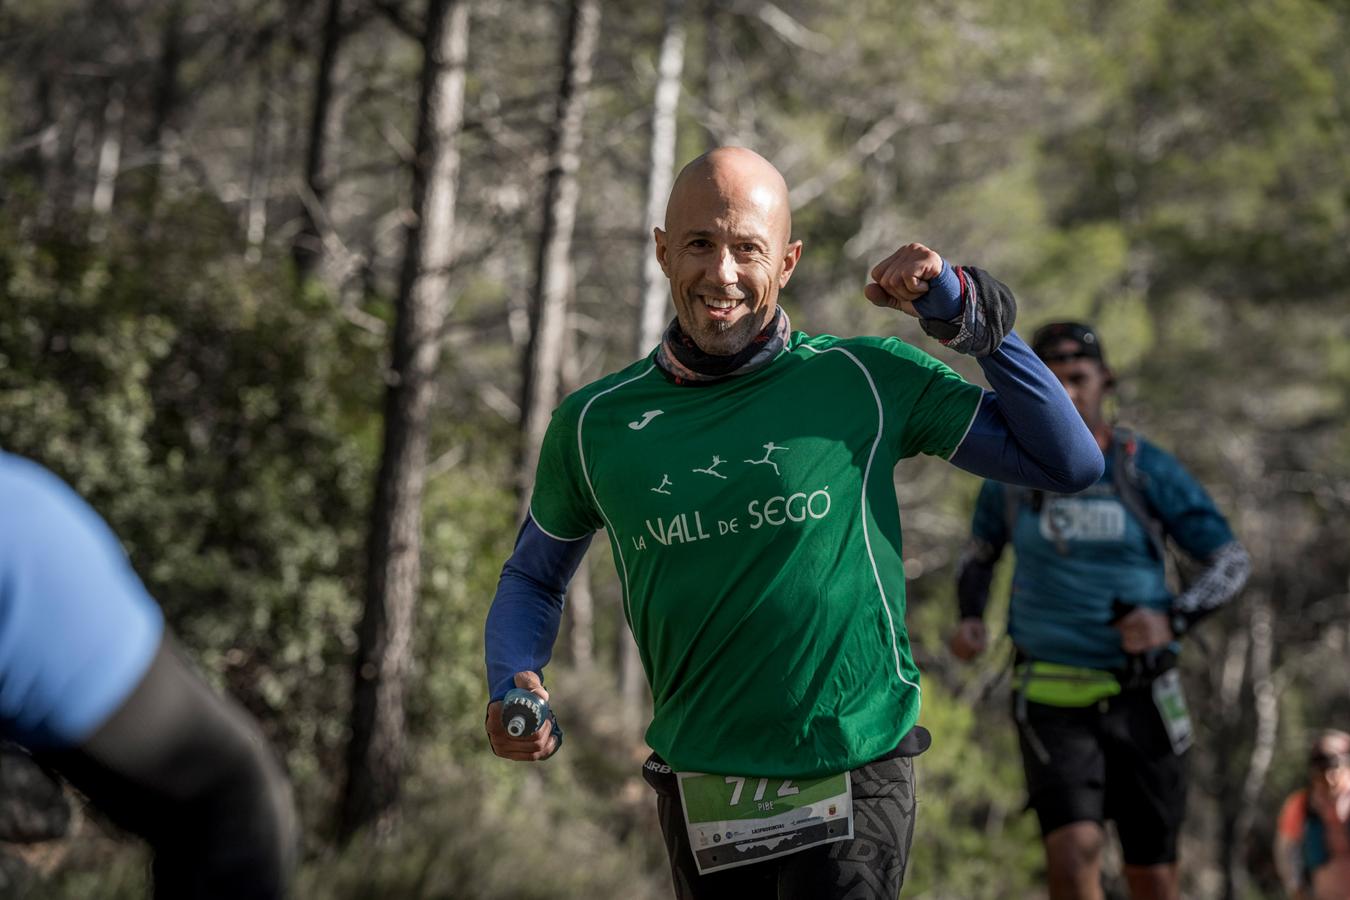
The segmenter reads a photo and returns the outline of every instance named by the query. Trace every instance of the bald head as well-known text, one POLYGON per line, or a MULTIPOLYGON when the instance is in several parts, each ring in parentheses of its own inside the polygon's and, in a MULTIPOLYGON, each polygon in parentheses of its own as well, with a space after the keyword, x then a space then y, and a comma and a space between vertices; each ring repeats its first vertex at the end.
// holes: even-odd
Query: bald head
POLYGON ((682 328, 706 353, 729 356, 743 349, 774 319, 779 291, 786 285, 800 256, 802 243, 790 241, 791 221, 786 183, 780 173, 761 156, 745 148, 722 147, 696 158, 680 172, 672 189, 666 210, 665 228, 654 231, 657 259, 671 283, 671 296, 682 328))
POLYGON ((728 146, 716 148, 691 161, 679 173, 672 188, 666 211, 665 228, 670 231, 691 216, 716 215, 729 205, 741 206, 759 213, 782 247, 788 243, 791 231, 791 216, 786 182, 777 169, 760 155, 746 148, 728 146))

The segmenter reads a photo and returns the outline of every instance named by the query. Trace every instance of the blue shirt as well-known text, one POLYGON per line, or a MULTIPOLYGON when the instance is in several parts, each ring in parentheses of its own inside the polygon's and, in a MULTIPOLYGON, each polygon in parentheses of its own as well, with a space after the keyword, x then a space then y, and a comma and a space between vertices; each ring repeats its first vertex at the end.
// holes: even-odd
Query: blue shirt
MULTIPOLYGON (((1145 527, 1119 499, 1113 475, 1114 453, 1106 452, 1104 473, 1095 485, 1075 495, 1046 494, 1037 512, 1027 495, 1015 495, 1016 510, 1009 536, 1008 488, 999 482, 985 481, 978 498, 973 525, 973 535, 999 549, 1011 540, 1017 557, 1009 615, 1009 633, 1020 650, 1033 659, 1100 669, 1120 668, 1126 665, 1119 632, 1111 626, 1113 601, 1167 611, 1173 599, 1165 580, 1165 562, 1157 556, 1145 527)), ((1234 539, 1229 526, 1203 488, 1174 457, 1138 437, 1138 449, 1134 461, 1140 473, 1139 488, 1166 533, 1186 554, 1201 560, 1234 539)))
POLYGON ((137 578, 113 532, 84 500, 53 474, 31 461, 0 452, 0 734, 32 747, 75 746, 87 739, 123 702, 140 681, 157 651, 164 628, 161 612, 137 578))

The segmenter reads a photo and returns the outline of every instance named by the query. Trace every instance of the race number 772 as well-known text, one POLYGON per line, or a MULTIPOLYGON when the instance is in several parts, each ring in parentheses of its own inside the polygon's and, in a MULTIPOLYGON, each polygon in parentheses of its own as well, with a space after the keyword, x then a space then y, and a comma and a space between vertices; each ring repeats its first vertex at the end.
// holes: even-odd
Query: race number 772
MULTIPOLYGON (((724 780, 726 784, 734 785, 729 805, 734 807, 740 802, 744 786, 747 779, 742 776, 727 776, 724 780)), ((784 779, 776 792, 776 797, 782 798, 798 794, 801 790, 792 784, 791 779, 784 779)), ((758 781, 753 798, 754 802, 762 801, 771 779, 762 777, 758 781)))

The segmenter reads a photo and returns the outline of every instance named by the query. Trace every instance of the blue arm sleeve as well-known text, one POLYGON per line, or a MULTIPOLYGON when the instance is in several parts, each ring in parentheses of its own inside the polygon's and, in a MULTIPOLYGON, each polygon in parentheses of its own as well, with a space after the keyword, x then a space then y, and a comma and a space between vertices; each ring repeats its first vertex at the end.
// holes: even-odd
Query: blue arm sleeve
POLYGON ((164 628, 161 613, 132 570, 114 534, 88 504, 52 473, 30 461, 0 453, 0 731, 35 749, 78 746, 113 714, 140 682, 157 651, 164 628))
POLYGON ((485 657, 490 700, 501 700, 512 687, 515 673, 523 671, 541 672, 548 662, 558 634, 566 589, 591 542, 591 534, 577 540, 565 541, 548 536, 528 517, 519 533, 513 554, 505 564, 485 626, 485 657))
POLYGON ((1086 489, 1100 478, 1104 469, 1103 456, 1095 440, 1057 379, 1015 332, 1010 332, 993 353, 978 360, 993 391, 985 394, 968 433, 951 458, 951 462, 965 470, 987 478, 1058 493, 1073 493, 1086 489))

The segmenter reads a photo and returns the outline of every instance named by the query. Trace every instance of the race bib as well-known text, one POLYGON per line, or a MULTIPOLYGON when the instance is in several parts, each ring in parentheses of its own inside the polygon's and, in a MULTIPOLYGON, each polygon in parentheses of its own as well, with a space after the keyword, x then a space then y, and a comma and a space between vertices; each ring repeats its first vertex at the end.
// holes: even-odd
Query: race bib
POLYGON ((779 857, 823 844, 849 839, 853 836, 851 781, 847 773, 807 780, 677 773, 682 807, 696 865, 700 875, 779 857))
POLYGON ((1173 668, 1156 677, 1152 684, 1153 699, 1162 719, 1175 754, 1180 755, 1191 746, 1193 736, 1191 720, 1181 684, 1178 670, 1173 668))

